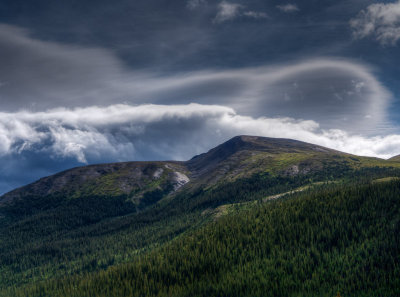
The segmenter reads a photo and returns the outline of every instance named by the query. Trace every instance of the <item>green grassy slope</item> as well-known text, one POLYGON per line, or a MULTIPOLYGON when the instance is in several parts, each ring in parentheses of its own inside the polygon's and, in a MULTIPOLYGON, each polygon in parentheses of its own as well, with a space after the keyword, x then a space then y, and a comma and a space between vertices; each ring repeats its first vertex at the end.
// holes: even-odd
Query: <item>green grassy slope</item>
POLYGON ((372 184, 347 186, 332 184, 324 186, 269 203, 261 203, 248 210, 239 210, 167 244, 136 259, 132 263, 111 267, 103 272, 37 284, 15 292, 15 296, 186 296, 336 296, 337 291, 343 296, 399 296, 400 292, 400 214, 400 181, 391 181, 372 184))

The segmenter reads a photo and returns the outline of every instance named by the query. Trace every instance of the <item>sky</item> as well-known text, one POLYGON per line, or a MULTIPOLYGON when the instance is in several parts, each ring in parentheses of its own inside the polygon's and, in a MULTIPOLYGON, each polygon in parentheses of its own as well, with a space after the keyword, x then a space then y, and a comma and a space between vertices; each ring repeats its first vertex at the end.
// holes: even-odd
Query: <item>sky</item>
POLYGON ((93 0, 49 1, 0 0, 0 163, 0 194, 38 179, 72 167, 95 163, 148 160, 186 160, 197 154, 204 152, 234 136, 243 134, 297 139, 360 155, 388 158, 400 152, 400 1, 332 0, 298 0, 294 1, 262 0, 121 0, 117 1, 93 0))

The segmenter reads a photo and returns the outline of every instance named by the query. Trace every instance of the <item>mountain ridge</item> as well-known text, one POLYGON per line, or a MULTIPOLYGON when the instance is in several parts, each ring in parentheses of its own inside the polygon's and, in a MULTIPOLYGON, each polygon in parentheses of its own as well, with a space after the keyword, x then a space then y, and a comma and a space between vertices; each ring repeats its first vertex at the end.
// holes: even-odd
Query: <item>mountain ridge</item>
POLYGON ((276 175, 295 175, 308 173, 321 170, 326 167, 328 163, 353 167, 362 166, 363 162, 380 164, 386 162, 380 159, 356 156, 321 146, 292 139, 263 137, 259 136, 238 135, 202 154, 196 156, 186 161, 136 161, 98 164, 76 167, 42 178, 30 184, 18 188, 6 193, 0 197, 0 205, 28 195, 39 196, 44 196, 52 194, 62 194, 70 197, 95 196, 117 196, 124 195, 139 203, 143 195, 159 190, 166 194, 172 194, 182 188, 195 188, 205 184, 211 186, 224 180, 231 181, 244 176, 249 176, 258 172, 269 172, 276 175))
POLYGON ((388 159, 387 160, 391 161, 400 162, 400 155, 396 155, 388 159))

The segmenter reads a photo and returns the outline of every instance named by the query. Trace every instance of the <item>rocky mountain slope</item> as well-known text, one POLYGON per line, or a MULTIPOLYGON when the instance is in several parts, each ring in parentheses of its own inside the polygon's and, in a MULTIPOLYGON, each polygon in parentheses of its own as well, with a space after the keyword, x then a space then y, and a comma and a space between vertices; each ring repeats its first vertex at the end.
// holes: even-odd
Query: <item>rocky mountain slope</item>
POLYGON ((399 167, 399 163, 374 158, 360 157, 344 153, 320 146, 290 139, 283 139, 249 136, 237 136, 203 154, 195 156, 191 160, 184 162, 173 161, 165 162, 129 162, 93 165, 75 168, 41 179, 29 185, 17 189, 3 195, 0 199, 0 205, 28 196, 62 195, 68 198, 95 196, 123 196, 138 204, 147 192, 161 191, 163 196, 170 195, 184 188, 195 189, 204 185, 211 186, 220 182, 233 181, 239 178, 247 177, 260 172, 267 172, 274 175, 291 176, 311 174, 319 171, 350 168, 358 168, 374 166, 388 166, 399 167))
POLYGON ((182 186, 189 181, 186 167, 178 162, 125 162, 123 163, 101 164, 75 168, 61 172, 52 176, 46 177, 26 186, 17 189, 6 194, 1 198, 0 203, 9 203, 15 199, 19 199, 28 196, 37 196, 60 195, 71 198, 85 197, 90 196, 105 196, 109 197, 118 196, 125 196, 130 198, 138 203, 144 194, 155 190, 159 190, 168 193, 178 190, 182 186))
POLYGON ((400 155, 395 155, 397 156, 394 156, 388 159, 388 161, 395 162, 400 162, 400 155))

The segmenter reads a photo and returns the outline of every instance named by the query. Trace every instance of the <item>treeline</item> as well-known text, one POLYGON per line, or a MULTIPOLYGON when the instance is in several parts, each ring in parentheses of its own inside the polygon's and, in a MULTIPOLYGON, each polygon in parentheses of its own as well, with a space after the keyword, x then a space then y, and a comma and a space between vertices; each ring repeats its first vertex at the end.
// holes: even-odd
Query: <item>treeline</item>
POLYGON ((281 296, 336 296, 338 292, 343 296, 400 296, 400 181, 379 184, 329 185, 309 190, 275 202, 260 203, 250 210, 241 210, 191 232, 147 253, 140 255, 129 264, 117 265, 100 272, 37 283, 9 292, 9 296, 71 297, 76 296, 281 296))

